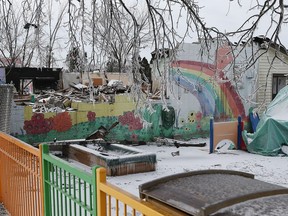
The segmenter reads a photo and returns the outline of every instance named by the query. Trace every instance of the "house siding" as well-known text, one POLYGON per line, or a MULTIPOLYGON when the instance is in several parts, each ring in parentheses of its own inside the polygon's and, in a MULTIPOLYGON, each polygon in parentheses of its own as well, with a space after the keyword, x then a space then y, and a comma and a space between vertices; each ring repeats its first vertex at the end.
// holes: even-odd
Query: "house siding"
POLYGON ((263 49, 263 53, 259 59, 258 83, 258 85, 257 102, 259 107, 260 113, 264 111, 266 106, 272 101, 272 88, 273 74, 287 74, 288 72, 288 57, 279 52, 274 49, 270 49, 265 54, 263 49), (280 58, 274 58, 275 54, 280 58), (271 66, 272 61, 273 65, 271 66))

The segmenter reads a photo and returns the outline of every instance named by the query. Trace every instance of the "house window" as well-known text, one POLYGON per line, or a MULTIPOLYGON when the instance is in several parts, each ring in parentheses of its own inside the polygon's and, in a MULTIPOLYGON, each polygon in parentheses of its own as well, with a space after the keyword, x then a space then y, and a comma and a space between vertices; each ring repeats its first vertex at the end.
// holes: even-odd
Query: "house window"
POLYGON ((272 99, 274 99, 277 94, 282 88, 286 86, 286 76, 279 74, 274 74, 273 77, 272 92, 272 99))

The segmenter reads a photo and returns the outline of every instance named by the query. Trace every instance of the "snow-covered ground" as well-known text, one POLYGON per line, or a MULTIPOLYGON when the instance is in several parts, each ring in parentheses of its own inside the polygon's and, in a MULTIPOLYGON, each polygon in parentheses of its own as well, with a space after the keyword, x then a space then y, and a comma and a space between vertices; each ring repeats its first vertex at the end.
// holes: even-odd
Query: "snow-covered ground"
POLYGON ((8 215, 5 208, 4 207, 2 203, 0 203, 0 215, 3 216, 8 216, 8 215))
POLYGON ((166 145, 158 146, 154 144, 138 146, 136 148, 150 152, 156 153, 157 157, 157 162, 156 171, 122 176, 111 177, 107 176, 107 181, 137 196, 139 196, 138 186, 149 181, 151 181, 161 177, 183 172, 208 169, 223 169, 240 171, 254 174, 256 179, 286 187, 288 187, 288 168, 287 164, 288 160, 288 155, 280 155, 277 157, 270 157, 253 154, 239 150, 228 150, 217 153, 209 154, 209 140, 196 140, 199 142, 206 142, 206 147, 181 147, 177 149, 175 146, 168 146, 166 145), (172 156, 171 153, 179 150, 179 156, 172 156))

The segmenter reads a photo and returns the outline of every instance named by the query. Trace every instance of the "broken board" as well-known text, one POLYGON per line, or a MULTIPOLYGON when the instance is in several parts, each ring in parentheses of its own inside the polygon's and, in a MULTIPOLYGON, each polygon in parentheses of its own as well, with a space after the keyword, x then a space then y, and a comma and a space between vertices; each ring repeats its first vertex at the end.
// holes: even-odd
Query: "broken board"
POLYGON ((180 147, 202 147, 206 146, 206 142, 202 142, 188 141, 183 141, 174 139, 166 138, 156 138, 155 140, 156 142, 161 144, 164 145, 169 145, 173 146, 173 145, 177 147, 177 148, 180 147))

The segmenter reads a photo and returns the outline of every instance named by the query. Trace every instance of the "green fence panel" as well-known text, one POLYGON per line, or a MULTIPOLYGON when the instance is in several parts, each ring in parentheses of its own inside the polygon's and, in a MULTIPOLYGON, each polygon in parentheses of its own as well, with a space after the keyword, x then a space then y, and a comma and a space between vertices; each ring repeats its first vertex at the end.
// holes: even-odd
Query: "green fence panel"
POLYGON ((49 146, 43 143, 42 150, 43 166, 44 200, 44 208, 46 216, 97 216, 96 183, 96 175, 95 173, 98 166, 93 168, 91 173, 76 167, 70 164, 66 161, 51 154, 49 154, 49 146))

